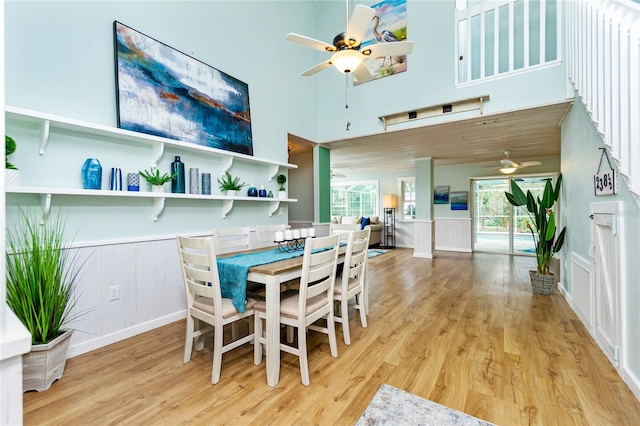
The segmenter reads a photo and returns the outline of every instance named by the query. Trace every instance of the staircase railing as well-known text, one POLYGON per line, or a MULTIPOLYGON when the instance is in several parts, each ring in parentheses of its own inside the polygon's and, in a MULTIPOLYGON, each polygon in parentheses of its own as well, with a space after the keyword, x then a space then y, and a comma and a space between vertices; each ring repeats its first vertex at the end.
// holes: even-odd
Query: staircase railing
POLYGON ((640 4, 627 0, 574 0, 566 3, 567 73, 599 132, 607 149, 618 165, 619 174, 623 177, 636 200, 640 205, 640 4))

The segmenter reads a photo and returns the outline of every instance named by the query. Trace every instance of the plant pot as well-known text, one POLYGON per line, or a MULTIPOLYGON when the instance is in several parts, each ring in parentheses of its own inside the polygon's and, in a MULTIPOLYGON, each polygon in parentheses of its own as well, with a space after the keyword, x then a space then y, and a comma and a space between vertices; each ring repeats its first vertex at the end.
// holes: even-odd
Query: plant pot
POLYGON ((551 295, 553 291, 553 286, 555 282, 555 276, 553 273, 549 273, 549 275, 539 274, 537 270, 529 270, 530 278, 534 294, 547 295, 551 295))
POLYGON ((287 199, 287 191, 278 191, 278 198, 281 199, 287 199))
POLYGON ((72 330, 68 330, 48 344, 37 345, 33 345, 30 352, 22 356, 23 370, 23 392, 32 390, 41 391, 47 390, 55 380, 59 379, 63 376, 72 330))
POLYGON ((8 186, 19 186, 20 184, 20 172, 19 170, 9 169, 5 169, 5 185, 8 186))
POLYGON ((151 189, 152 192, 163 193, 165 192, 165 189, 164 185, 153 185, 152 184, 151 189))
POLYGON ((226 190, 226 195, 230 197, 234 197, 237 196, 237 190, 226 190))

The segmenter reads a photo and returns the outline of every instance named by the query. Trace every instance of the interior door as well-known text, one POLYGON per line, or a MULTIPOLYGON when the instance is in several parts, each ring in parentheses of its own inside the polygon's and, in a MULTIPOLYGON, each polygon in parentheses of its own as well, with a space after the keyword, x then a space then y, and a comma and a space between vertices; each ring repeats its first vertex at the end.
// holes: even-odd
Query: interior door
POLYGON ((617 216, 609 213, 593 213, 593 220, 592 231, 593 239, 592 254, 594 265, 594 283, 595 337, 601 347, 614 365, 619 368, 620 324, 620 304, 619 297, 620 293, 618 271, 618 254, 616 237, 617 231, 617 216))

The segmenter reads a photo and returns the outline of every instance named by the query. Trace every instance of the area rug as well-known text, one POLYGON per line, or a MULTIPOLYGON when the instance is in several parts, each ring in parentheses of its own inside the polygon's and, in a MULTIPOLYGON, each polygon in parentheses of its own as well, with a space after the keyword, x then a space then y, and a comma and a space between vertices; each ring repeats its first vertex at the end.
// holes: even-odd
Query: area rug
POLYGON ((368 258, 370 258, 384 254, 389 252, 391 250, 377 249, 368 249, 368 258))
POLYGON ((417 396, 386 384, 382 384, 356 424, 356 426, 375 425, 392 425, 396 426, 407 425, 469 426, 489 426, 493 424, 417 396))

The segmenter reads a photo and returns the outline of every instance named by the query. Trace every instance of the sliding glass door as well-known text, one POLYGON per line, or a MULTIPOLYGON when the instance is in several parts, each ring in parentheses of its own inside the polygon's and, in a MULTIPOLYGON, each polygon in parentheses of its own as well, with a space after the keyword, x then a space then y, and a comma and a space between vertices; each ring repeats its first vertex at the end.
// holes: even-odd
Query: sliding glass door
POLYGON ((474 203, 473 213, 474 229, 474 251, 515 254, 535 254, 533 238, 527 227, 528 215, 525 207, 514 208, 509 204, 504 194, 506 190, 510 192, 511 179, 515 180, 525 193, 529 189, 535 197, 541 197, 546 182, 552 176, 537 176, 533 177, 519 177, 492 179, 478 179, 473 181, 474 203))

